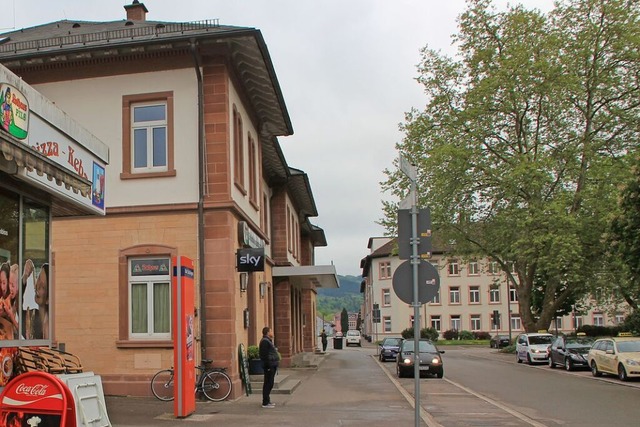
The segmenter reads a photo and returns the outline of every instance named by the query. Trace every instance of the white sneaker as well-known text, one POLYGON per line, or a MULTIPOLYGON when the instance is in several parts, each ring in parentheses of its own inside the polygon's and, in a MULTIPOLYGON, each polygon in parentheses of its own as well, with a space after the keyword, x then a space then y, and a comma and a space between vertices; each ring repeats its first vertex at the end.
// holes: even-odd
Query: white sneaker
POLYGON ((275 404, 273 403, 268 403, 270 404, 262 405, 262 408, 268 408, 270 409, 275 408, 275 404))

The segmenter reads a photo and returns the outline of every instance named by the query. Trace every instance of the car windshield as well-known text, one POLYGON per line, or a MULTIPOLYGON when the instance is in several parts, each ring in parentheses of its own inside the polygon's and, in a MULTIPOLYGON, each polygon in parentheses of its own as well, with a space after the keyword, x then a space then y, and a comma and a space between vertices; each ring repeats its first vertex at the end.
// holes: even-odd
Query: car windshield
POLYGON ((574 338, 572 339, 567 339, 566 342, 566 348, 576 348, 589 347, 593 344, 593 340, 589 338, 574 338))
MULTIPOLYGON (((433 344, 429 342, 425 341, 421 341, 420 340, 419 345, 420 352, 437 352, 437 350, 433 344)), ((403 350, 406 351, 413 352, 414 350, 414 341, 412 340, 406 340, 403 346, 403 350)))
POLYGON ((554 338, 554 337, 550 335, 546 336, 547 335, 542 335, 540 336, 529 336, 529 342, 531 345, 544 344, 551 344, 554 338))
POLYGON ((388 338, 384 340, 383 345, 384 346, 397 346, 400 344, 401 340, 400 338, 388 338))
POLYGON ((361 334, 357 331, 348 331, 347 334, 347 336, 357 336, 361 334))
POLYGON ((640 340, 634 341, 636 340, 632 341, 625 341, 619 342, 617 343, 618 351, 622 353, 631 352, 640 352, 640 340))

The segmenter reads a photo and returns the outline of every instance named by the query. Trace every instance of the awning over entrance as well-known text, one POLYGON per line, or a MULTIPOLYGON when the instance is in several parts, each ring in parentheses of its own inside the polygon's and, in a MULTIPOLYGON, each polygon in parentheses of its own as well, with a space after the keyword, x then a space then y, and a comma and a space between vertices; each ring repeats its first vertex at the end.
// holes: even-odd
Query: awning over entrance
POLYGON ((13 142, 10 137, 6 137, 0 138, 0 151, 3 157, 0 161, 0 165, 7 164, 7 169, 11 169, 11 165, 15 165, 15 171, 7 170, 8 173, 16 174, 19 168, 26 168, 29 170, 35 170, 38 175, 46 175, 49 180, 67 189, 81 194, 85 198, 91 191, 91 182, 71 172, 21 143, 13 142))
POLYGON ((326 265, 322 266, 300 266, 278 267, 273 267, 272 274, 273 277, 288 277, 292 285, 304 288, 309 288, 313 287, 320 288, 339 288, 339 284, 338 279, 334 265, 326 265))

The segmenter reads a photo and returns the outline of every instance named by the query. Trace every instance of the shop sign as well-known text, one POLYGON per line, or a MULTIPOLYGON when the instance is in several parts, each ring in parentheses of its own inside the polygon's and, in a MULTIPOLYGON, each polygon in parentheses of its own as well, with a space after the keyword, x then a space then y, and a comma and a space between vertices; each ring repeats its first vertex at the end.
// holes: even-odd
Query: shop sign
POLYGON ((171 270, 170 269, 170 263, 168 257, 163 259, 141 259, 131 260, 131 276, 140 276, 169 275, 171 270))
POLYGON ((18 89, 11 85, 4 83, 0 83, 0 127, 11 135, 18 139, 24 139, 28 136, 29 120, 29 106, 26 98, 18 89))
POLYGON ((55 192, 80 203, 98 213, 105 214, 105 164, 80 144, 63 133, 51 124, 34 114, 32 117, 28 145, 49 159, 75 174, 91 182, 91 193, 85 195, 51 182, 45 174, 39 175, 37 170, 30 171, 25 170, 24 175, 30 180, 55 192))
POLYGON ((236 254, 237 260, 237 272, 245 272, 264 271, 264 248, 239 248, 236 254))
POLYGON ((238 232, 239 242, 242 247, 257 248, 264 248, 265 244, 264 240, 259 237, 249 226, 246 221, 238 221, 238 232))

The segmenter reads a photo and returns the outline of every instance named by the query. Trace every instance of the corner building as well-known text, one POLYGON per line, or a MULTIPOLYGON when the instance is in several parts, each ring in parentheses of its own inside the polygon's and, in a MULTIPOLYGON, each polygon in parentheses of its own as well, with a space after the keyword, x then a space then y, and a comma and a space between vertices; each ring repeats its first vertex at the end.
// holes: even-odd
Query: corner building
POLYGON ((220 25, 217 20, 182 23, 148 20, 146 6, 136 0, 125 6, 125 20, 107 22, 62 20, 1 35, 0 61, 108 145, 110 158, 106 182, 107 203, 104 216, 55 217, 52 222, 52 287, 55 291, 55 316, 52 329, 52 344, 78 355, 86 368, 101 375, 106 394, 150 395, 149 380, 156 371, 173 365, 173 343, 171 335, 171 258, 182 255, 195 260, 195 312, 196 362, 205 357, 228 369, 234 385, 231 399, 243 395, 237 349, 260 342, 262 326, 272 326, 284 366, 295 364, 297 357, 316 348, 316 288, 339 286, 334 266, 314 266, 314 247, 327 245, 324 232, 309 221, 318 214, 307 174, 287 164, 277 138, 294 133, 264 38, 258 29, 220 25), (264 251, 264 271, 237 272, 237 252, 246 248, 264 251))

